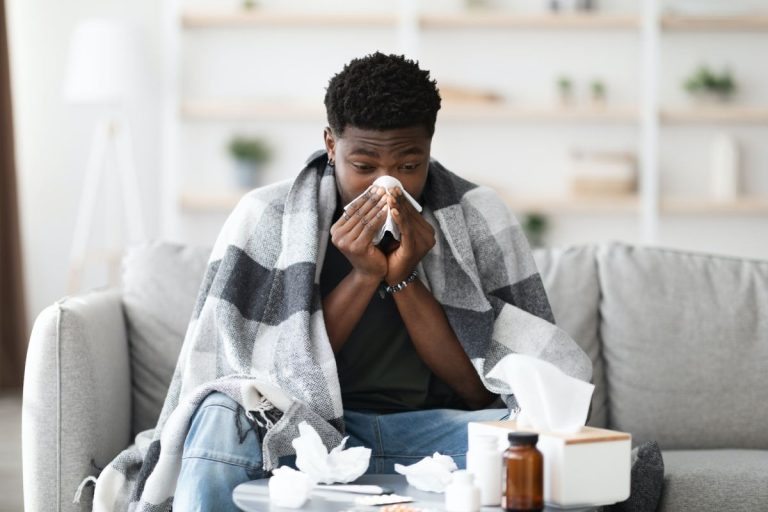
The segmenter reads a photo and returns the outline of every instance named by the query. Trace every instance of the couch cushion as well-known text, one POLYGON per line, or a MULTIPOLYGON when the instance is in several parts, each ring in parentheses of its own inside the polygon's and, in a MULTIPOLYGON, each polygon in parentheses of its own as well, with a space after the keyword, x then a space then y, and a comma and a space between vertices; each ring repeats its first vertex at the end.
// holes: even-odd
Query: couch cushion
POLYGON ((130 248, 123 262, 124 307, 131 349, 131 363, 133 387, 133 403, 132 426, 134 434, 155 426, 164 402, 171 379, 211 250, 209 247, 193 247, 157 241, 153 241, 130 248))
POLYGON ((768 448, 768 408, 762 406, 768 386, 768 263, 658 249, 611 245, 598 251, 598 265, 603 297, 601 304, 601 334, 609 395, 609 424, 611 428, 631 432, 635 442, 657 440, 663 449, 710 448, 768 448))
POLYGON ((768 450, 694 450, 692 451, 664 451, 665 482, 659 511, 709 510, 748 511, 768 510, 768 450))
POLYGON ((534 251, 535 260, 550 301, 557 324, 570 335, 589 356, 593 366, 593 382, 596 386, 592 401, 592 411, 588 425, 602 427, 607 426, 607 401, 605 387, 604 367, 598 331, 598 311, 600 296, 596 259, 596 248, 592 246, 586 246, 563 249, 545 250, 541 249, 534 251))

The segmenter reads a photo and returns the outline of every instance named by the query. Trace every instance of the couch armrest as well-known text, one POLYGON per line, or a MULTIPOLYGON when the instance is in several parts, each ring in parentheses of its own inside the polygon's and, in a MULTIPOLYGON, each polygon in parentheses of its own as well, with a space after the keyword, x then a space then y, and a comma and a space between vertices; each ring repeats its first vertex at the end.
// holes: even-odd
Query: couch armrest
POLYGON ((131 409, 131 384, 129 350, 120 291, 114 288, 63 299, 43 310, 36 319, 29 344, 24 381, 22 418, 22 449, 25 510, 76 511, 91 509, 92 485, 83 492, 80 504, 74 504, 73 499, 79 484, 87 476, 94 475, 130 443, 131 409))

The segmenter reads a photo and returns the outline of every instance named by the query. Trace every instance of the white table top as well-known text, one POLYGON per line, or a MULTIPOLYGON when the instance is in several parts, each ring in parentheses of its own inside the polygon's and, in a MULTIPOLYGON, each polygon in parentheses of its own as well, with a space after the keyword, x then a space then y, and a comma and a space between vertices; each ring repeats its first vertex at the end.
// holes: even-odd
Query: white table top
MULTIPOLYGON (((269 500, 268 479, 261 479, 242 483, 233 490, 233 499, 236 505, 246 512, 284 512, 300 510, 322 512, 336 512, 343 511, 366 512, 377 511, 382 506, 362 506, 354 504, 354 499, 357 495, 346 493, 334 493, 332 498, 330 494, 318 495, 311 495, 309 500, 299 509, 293 509, 272 505, 269 500)), ((397 495, 413 497, 415 501, 409 504, 416 508, 437 512, 444 512, 444 494, 432 493, 419 490, 409 485, 404 476, 396 474, 364 475, 353 483, 358 484, 374 484, 392 489, 397 495)), ((593 512, 599 509, 594 507, 562 509, 548 506, 544 510, 549 511, 566 510, 570 512, 593 512)), ((503 511, 501 507, 484 507, 482 512, 498 512, 503 511)))

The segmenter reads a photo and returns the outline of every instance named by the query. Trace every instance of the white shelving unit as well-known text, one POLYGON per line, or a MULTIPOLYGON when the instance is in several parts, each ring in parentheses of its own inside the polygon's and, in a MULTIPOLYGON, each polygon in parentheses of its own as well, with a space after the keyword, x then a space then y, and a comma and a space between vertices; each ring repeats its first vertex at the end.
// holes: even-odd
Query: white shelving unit
POLYGON ((257 30, 261 28, 381 28, 395 31, 402 47, 419 48, 423 33, 457 29, 487 31, 583 31, 587 32, 618 31, 638 34, 641 58, 640 91, 637 105, 568 108, 520 107, 511 104, 445 101, 439 117, 443 127, 452 123, 528 123, 566 125, 595 123, 636 127, 638 131, 640 164, 638 196, 612 198, 558 197, 521 197, 505 196, 512 209, 519 212, 532 211, 554 214, 637 215, 642 241, 650 244, 657 243, 660 220, 665 215, 768 215, 768 198, 745 198, 736 202, 720 203, 706 200, 665 197, 660 190, 659 138, 665 126, 728 124, 768 128, 768 106, 727 105, 700 107, 668 107, 660 103, 659 90, 662 37, 668 31, 768 31, 768 16, 701 17, 661 14, 658 0, 641 0, 637 14, 519 14, 475 10, 458 13, 419 13, 410 0, 402 0, 396 13, 328 14, 309 14, 285 12, 182 9, 180 0, 169 0, 166 4, 166 52, 167 66, 165 126, 165 165, 168 175, 165 180, 165 235, 173 239, 179 216, 187 213, 228 212, 236 203, 242 192, 207 192, 201 187, 196 190, 181 190, 178 170, 179 132, 187 123, 242 122, 271 120, 293 122, 323 122, 325 113, 321 103, 297 100, 247 99, 220 100, 180 97, 181 36, 199 30, 257 30))
MULTIPOLYGON (((525 108, 493 103, 481 103, 444 101, 439 114, 441 121, 489 121, 530 122, 595 122, 632 124, 638 122, 638 109, 634 107, 618 107, 614 106, 597 108, 525 108)), ((224 102, 219 101, 191 100, 181 106, 182 118, 191 121, 241 121, 271 119, 290 120, 325 121, 324 107, 315 103, 301 102, 248 102, 244 101, 224 102)))

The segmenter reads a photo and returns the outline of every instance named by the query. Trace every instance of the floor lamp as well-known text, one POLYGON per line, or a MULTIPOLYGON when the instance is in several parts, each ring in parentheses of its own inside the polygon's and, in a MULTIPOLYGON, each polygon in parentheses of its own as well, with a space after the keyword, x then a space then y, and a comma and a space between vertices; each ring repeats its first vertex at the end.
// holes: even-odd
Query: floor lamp
POLYGON ((69 260, 68 279, 68 294, 74 294, 80 290, 86 262, 104 260, 107 264, 111 286, 119 283, 119 270, 122 250, 118 249, 96 251, 89 247, 100 189, 107 172, 114 171, 118 175, 122 207, 122 214, 127 233, 125 244, 146 239, 129 125, 125 116, 119 113, 140 87, 142 72, 141 42, 135 29, 125 22, 107 19, 93 19, 81 22, 76 28, 71 41, 65 97, 71 103, 95 105, 106 114, 95 128, 88 157, 82 196, 78 209, 69 260), (107 162, 112 154, 116 163, 115 168, 107 169, 107 162))

